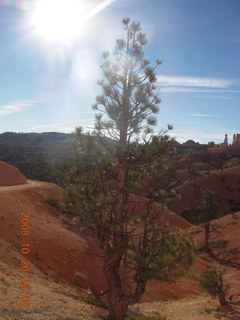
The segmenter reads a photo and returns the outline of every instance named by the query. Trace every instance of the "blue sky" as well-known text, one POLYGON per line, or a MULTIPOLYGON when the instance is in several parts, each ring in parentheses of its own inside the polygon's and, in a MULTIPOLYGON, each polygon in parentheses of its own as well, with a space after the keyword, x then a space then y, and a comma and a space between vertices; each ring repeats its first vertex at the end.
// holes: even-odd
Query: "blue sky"
POLYGON ((145 48, 145 57, 153 63, 158 57, 164 61, 157 71, 162 101, 158 118, 158 129, 165 128, 169 123, 175 127, 171 134, 181 142, 190 139, 202 142, 214 141, 221 142, 226 134, 240 133, 240 0, 234 0, 73 0, 82 6, 68 12, 64 7, 64 3, 72 4, 70 0, 48 0, 48 6, 44 8, 45 30, 43 35, 36 27, 36 22, 33 18, 40 0, 0 0, 0 132, 10 131, 19 132, 72 132, 76 126, 80 125, 88 129, 94 126, 94 114, 91 107, 98 92, 97 80, 101 79, 100 58, 102 51, 112 49, 116 38, 123 36, 121 20, 124 16, 140 21, 148 39, 148 44, 145 48), (77 14, 80 31, 77 36, 64 39, 56 39, 60 30, 61 35, 73 25, 72 21, 61 19, 61 27, 53 29, 60 9, 59 2, 67 14, 77 14), (48 10, 49 2, 52 6, 48 10))

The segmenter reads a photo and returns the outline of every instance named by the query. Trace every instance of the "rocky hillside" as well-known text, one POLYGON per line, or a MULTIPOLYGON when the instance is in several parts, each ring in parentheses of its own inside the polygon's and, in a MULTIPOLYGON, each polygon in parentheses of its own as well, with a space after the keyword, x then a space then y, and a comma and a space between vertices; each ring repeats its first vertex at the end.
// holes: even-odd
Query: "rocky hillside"
MULTIPOLYGON (((0 182, 2 171, 5 175, 5 186, 0 186, 0 252, 1 256, 0 269, 0 298, 1 304, 0 319, 57 320, 101 319, 107 313, 102 309, 90 306, 82 301, 83 297, 89 296, 88 288, 91 282, 99 291, 105 289, 105 279, 101 269, 102 261, 97 257, 98 249, 93 239, 81 236, 71 231, 66 223, 66 218, 55 208, 49 204, 51 198, 61 199, 61 188, 53 184, 49 183, 25 180, 20 173, 10 166, 0 163, 0 182), (28 296, 31 301, 30 307, 22 310, 19 306, 19 297, 28 296), (23 224, 22 220, 24 216, 29 216, 29 234, 21 235, 21 229, 23 224), (21 289, 21 282, 22 278, 29 278, 30 288, 25 290, 21 289), (21 267, 28 261, 30 262, 29 269, 21 267), (15 176, 16 180, 7 181, 7 177, 15 176), (22 248, 29 248, 29 252, 25 249, 21 252, 22 248)), ((199 275, 209 263, 201 259, 197 258, 191 269, 189 274, 169 283, 164 283, 156 281, 150 281, 147 287, 147 291, 142 301, 150 303, 160 300, 192 299, 192 297, 201 295, 197 280, 199 275)), ((183 228, 184 232, 191 233, 193 227, 183 219, 179 217, 172 211, 167 210, 163 212, 159 211, 160 220, 164 217, 170 224, 183 228)), ((230 294, 237 295, 239 273, 234 270, 228 269, 228 279, 235 284, 230 294)), ((240 226, 240 214, 233 218, 229 217, 227 233, 231 230, 231 226, 238 231, 240 226)), ((234 232, 234 236, 228 238, 228 245, 230 249, 239 244, 238 232, 234 232)), ((146 304, 141 304, 134 307, 148 314, 153 314, 151 307, 146 308, 146 304)), ((223 232, 219 237, 227 236, 225 226, 227 221, 219 219, 223 232)), ((201 241, 201 232, 197 232, 197 242, 201 241)), ((167 319, 172 319, 169 308, 167 319)), ((139 203, 145 199, 139 198, 139 203)), ((155 306, 156 312, 163 313, 158 310, 155 306)), ((172 304, 172 310, 176 310, 172 304)))

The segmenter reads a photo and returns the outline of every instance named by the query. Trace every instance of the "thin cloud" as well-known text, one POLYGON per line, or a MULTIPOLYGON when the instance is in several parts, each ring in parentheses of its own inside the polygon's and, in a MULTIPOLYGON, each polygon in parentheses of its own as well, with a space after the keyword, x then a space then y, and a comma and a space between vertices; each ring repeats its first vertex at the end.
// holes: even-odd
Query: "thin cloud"
POLYGON ((48 98, 34 98, 36 99, 29 100, 17 101, 9 104, 1 105, 0 106, 0 116, 10 115, 11 114, 15 113, 20 112, 27 107, 33 106, 33 105, 50 101, 52 100, 48 98))
POLYGON ((161 92, 168 93, 240 93, 240 90, 222 89, 215 90, 213 89, 205 89, 186 87, 162 87, 161 90, 161 92))
POLYGON ((64 121, 56 123, 44 124, 40 124, 36 126, 28 128, 27 131, 43 129, 47 129, 56 128, 66 131, 67 130, 68 132, 70 127, 73 131, 75 127, 80 124, 83 123, 83 126, 94 123, 94 119, 83 119, 85 120, 75 121, 64 121), (67 125, 68 127, 66 127, 67 125), (69 128, 67 129, 65 128, 69 128))
POLYGON ((2 116, 7 115, 21 111, 22 108, 20 106, 14 105, 2 105, 4 106, 0 106, 0 115, 2 116))
POLYGON ((211 114, 191 114, 191 116, 198 117, 213 117, 213 115, 211 114))
POLYGON ((214 96, 208 95, 198 95, 200 96, 196 96, 196 98, 202 98, 206 99, 204 98, 211 99, 219 99, 224 100, 233 99, 233 97, 231 96, 220 96, 212 95, 214 96))
POLYGON ((184 87, 196 87, 217 88, 227 88, 234 84, 235 83, 233 80, 229 79, 216 79, 210 78, 190 77, 186 77, 166 76, 162 76, 158 75, 157 78, 157 83, 162 86, 184 87))
POLYGON ((0 116, 3 116, 18 112, 22 111, 24 107, 32 106, 32 104, 30 103, 22 103, 16 102, 18 103, 9 104, 0 106, 0 116))

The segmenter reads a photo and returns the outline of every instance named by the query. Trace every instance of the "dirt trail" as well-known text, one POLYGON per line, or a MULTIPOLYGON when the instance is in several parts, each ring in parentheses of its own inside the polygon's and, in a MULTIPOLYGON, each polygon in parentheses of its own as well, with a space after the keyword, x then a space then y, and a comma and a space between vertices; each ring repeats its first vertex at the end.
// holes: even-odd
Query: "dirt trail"
POLYGON ((5 192, 14 191, 30 189, 36 187, 40 187, 44 184, 46 183, 38 181, 27 180, 27 183, 17 185, 7 186, 0 186, 0 193, 5 192))

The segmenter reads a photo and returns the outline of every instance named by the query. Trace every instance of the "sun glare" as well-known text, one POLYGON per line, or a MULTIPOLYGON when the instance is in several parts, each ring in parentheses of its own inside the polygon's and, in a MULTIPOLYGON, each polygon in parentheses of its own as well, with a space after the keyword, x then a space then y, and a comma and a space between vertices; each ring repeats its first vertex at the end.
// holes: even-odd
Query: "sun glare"
POLYGON ((79 37, 83 33, 86 20, 86 9, 82 2, 78 0, 38 0, 35 7, 31 17, 31 24, 35 32, 47 41, 56 42, 66 42, 73 39, 79 37))

